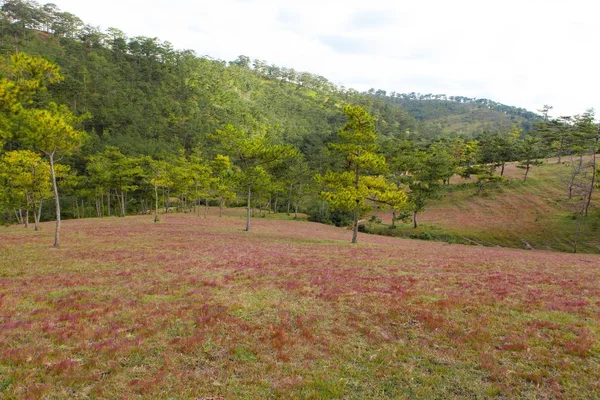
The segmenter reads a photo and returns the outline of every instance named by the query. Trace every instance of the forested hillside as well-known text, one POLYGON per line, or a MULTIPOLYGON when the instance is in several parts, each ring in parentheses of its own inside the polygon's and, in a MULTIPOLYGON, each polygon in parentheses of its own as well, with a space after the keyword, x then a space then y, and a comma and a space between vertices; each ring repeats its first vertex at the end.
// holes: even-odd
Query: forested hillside
POLYGON ((568 200, 585 205, 576 209, 575 216, 587 216, 596 182, 596 160, 583 162, 584 154, 594 154, 598 146, 598 132, 592 110, 577 116, 552 120, 546 111, 543 116, 488 100, 416 94, 401 95, 372 90, 364 93, 334 85, 323 77, 243 56, 227 61, 213 59, 150 37, 129 37, 117 28, 99 30, 51 4, 41 5, 33 1, 3 0, 0 22, 0 165, 0 208, 3 222, 28 224, 32 213, 37 228, 40 220, 57 220, 57 246, 60 214, 72 218, 152 213, 157 222, 161 213, 200 211, 200 206, 246 205, 248 212, 246 230, 250 229, 250 216, 263 210, 308 213, 312 220, 353 226, 355 239, 360 220, 374 208, 390 208, 396 221, 409 220, 417 228, 419 214, 442 193, 441 189, 455 174, 471 181, 478 194, 503 183, 505 163, 519 161, 526 180, 531 168, 548 156, 578 155, 581 160, 568 178, 568 200))
POLYGON ((310 150, 316 146, 321 147, 344 123, 342 105, 346 103, 361 104, 378 117, 378 129, 384 135, 399 135, 413 129, 415 121, 400 107, 387 105, 383 100, 369 97, 352 90, 341 90, 322 77, 275 66, 243 56, 229 62, 196 56, 192 51, 175 49, 172 45, 156 38, 142 37, 129 38, 120 30, 111 28, 104 32, 84 24, 77 17, 48 6, 40 7, 31 2, 5 1, 0 40, 2 52, 6 57, 19 51, 44 58, 60 66, 65 82, 48 88, 53 100, 68 105, 76 113, 90 113, 91 117, 85 124, 86 131, 93 132, 96 146, 114 145, 131 155, 149 155, 163 157, 183 149, 188 153, 203 143, 206 133, 212 133, 228 124, 251 129, 267 127, 277 139, 305 149, 304 154, 313 158, 319 156, 310 150))
POLYGON ((534 124, 543 121, 541 116, 523 108, 505 105, 488 99, 480 98, 471 98, 463 96, 448 96, 444 94, 397 93, 393 92, 389 94, 382 90, 371 89, 368 93, 378 98, 382 98, 388 103, 401 106, 412 116, 419 121, 419 130, 422 136, 435 138, 442 134, 450 134, 459 135, 471 139, 478 136, 484 131, 496 131, 509 129, 514 125, 520 126, 523 130, 528 131, 533 128, 534 124))

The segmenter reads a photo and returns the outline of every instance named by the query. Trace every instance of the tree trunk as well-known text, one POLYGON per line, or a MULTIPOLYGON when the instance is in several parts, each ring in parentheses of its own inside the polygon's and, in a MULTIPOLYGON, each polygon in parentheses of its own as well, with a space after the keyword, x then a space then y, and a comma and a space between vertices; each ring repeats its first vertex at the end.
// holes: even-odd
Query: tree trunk
POLYGON ((56 213, 56 224, 54 245, 53 246, 57 248, 60 244, 60 233, 61 221, 60 208, 59 195, 57 185, 55 172, 54 165, 54 151, 48 154, 50 165, 50 169, 53 187, 55 201, 56 213))
POLYGON ((596 157, 595 150, 594 148, 594 152, 592 164, 593 170, 591 183, 589 189, 588 196, 585 208, 585 215, 587 218, 589 209, 591 202, 593 190, 595 186, 596 178, 596 167, 597 169, 596 161, 596 157))
POLYGON ((358 233, 358 221, 359 207, 359 203, 358 203, 354 211, 353 220, 353 233, 352 242, 350 242, 354 244, 357 243, 358 233))
MULTIPOLYGON (((357 243, 358 233, 358 220, 360 208, 360 199, 357 199, 353 217, 353 233, 352 242, 353 244, 357 243)), ((355 170, 355 182, 354 180, 355 187, 358 191, 359 185, 359 167, 358 163, 356 163, 355 170)))
POLYGON ((17 56, 19 54, 18 41, 18 37, 16 32, 15 32, 14 36, 15 52, 17 56))
POLYGON ((42 207, 43 200, 40 200, 39 208, 38 209, 37 214, 35 208, 34 210, 34 230, 37 231, 39 230, 39 226, 41 217, 42 207))
POLYGON ((273 210, 276 215, 278 212, 278 197, 275 198, 274 206, 273 210))
POLYGON ((565 138, 561 137, 558 152, 558 161, 559 165, 561 163, 562 153, 564 139, 565 138))
POLYGON ((100 215, 103 219, 105 213, 104 206, 104 198, 102 194, 102 192, 99 197, 100 197, 100 215))
POLYGON ((523 182, 527 182, 526 181, 528 174, 528 173, 530 169, 530 163, 529 160, 526 164, 525 174, 523 180, 523 182))
MULTIPOLYGON (((121 217, 125 217, 125 193, 122 188, 121 190, 120 201, 120 215, 121 217)), ((118 198, 118 195, 117 196, 118 198)))
POLYGON ((501 166, 501 171, 500 176, 503 176, 505 168, 505 162, 503 162, 501 166))
POLYGON ((250 223, 251 203, 251 187, 252 186, 248 185, 247 202, 247 206, 246 225, 246 229, 244 230, 249 231, 250 229, 250 223))
POLYGON ((195 190, 194 209, 194 213, 195 213, 198 218, 200 214, 200 213, 198 201, 199 201, 198 188, 198 183, 196 183, 195 186, 195 190))
POLYGON ((204 216, 204 219, 208 218, 207 217, 207 215, 209 207, 209 199, 207 198, 205 198, 204 216))
POLYGON ((219 202, 219 215, 220 219, 222 217, 223 209, 223 203, 224 201, 222 197, 220 197, 219 202))
POLYGON ((574 244, 573 253, 577 253, 578 242, 581 231, 582 224, 583 220, 583 215, 584 211, 582 208, 579 213, 578 212, 579 216, 577 228, 574 240, 574 244))
POLYGON ((29 209, 27 209, 25 213, 24 224, 24 228, 29 228, 29 209))
POLYGON ((167 214, 169 212, 170 204, 170 188, 168 188, 166 194, 167 195, 166 202, 166 210, 167 214))
POLYGON ((417 211, 413 211, 413 228, 417 229, 416 228, 418 227, 417 216, 418 215, 417 211))
POLYGON ((294 219, 298 219, 298 213, 300 200, 303 192, 303 185, 304 184, 300 183, 295 204, 295 208, 294 219))
POLYGON ((579 161, 577 168, 573 169, 573 170, 571 174, 571 179, 568 188, 569 193, 568 198, 572 200, 572 193, 574 182, 576 177, 579 173, 581 169, 582 165, 582 158, 580 158, 579 161))
POLYGON ((111 215, 111 205, 110 190, 108 190, 107 195, 107 216, 110 217, 111 215))
POLYGON ((393 210, 392 217, 392 225, 391 223, 392 228, 395 228, 396 224, 396 210, 393 210))
POLYGON ((155 193, 155 212, 154 221, 155 223, 159 221, 158 214, 158 190, 156 182, 154 185, 155 193))

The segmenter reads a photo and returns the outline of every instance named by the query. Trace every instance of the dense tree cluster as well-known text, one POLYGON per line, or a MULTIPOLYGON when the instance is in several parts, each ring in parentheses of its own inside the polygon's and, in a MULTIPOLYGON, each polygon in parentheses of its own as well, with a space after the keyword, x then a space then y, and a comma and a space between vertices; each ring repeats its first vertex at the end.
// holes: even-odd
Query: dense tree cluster
MULTIPOLYGON (((60 214, 70 218, 152 213, 157 222, 162 212, 203 212, 210 203, 222 209, 226 203, 247 206, 247 231, 253 209, 309 213, 314 220, 353 225, 355 242, 360 217, 374 207, 391 207, 399 220, 411 215, 414 226, 429 200, 439 196, 441 188, 456 175, 478 178, 479 190, 502 179, 505 163, 520 160, 526 180, 531 168, 544 157, 591 153, 598 147, 598 132, 592 111, 576 117, 549 118, 547 112, 541 116, 483 99, 410 94, 402 95, 372 90, 366 93, 335 86, 325 78, 241 56, 230 62, 197 56, 190 50, 175 50, 171 44, 150 37, 129 37, 114 27, 103 32, 51 4, 41 5, 33 1, 3 0, 0 21, 0 157, 0 205, 3 221, 27 224, 32 213, 37 228, 40 220, 57 220, 55 245, 59 245, 60 214), (472 104, 509 116, 509 120, 489 121, 485 129, 452 132, 424 123, 428 114, 452 114, 450 103, 462 108, 472 104), (415 102, 434 104, 415 117, 410 114, 415 102), (55 207, 43 207, 44 201, 53 198, 55 207)), ((579 170, 572 173, 571 190, 575 193, 584 166, 582 160, 579 170)), ((590 199, 595 180, 586 195, 590 199)))
POLYGON ((417 125, 421 136, 429 140, 438 136, 443 133, 448 134, 456 134, 466 138, 473 138, 483 131, 499 131, 509 129, 513 126, 517 126, 525 131, 531 130, 535 124, 543 120, 539 115, 523 108, 509 106, 492 100, 479 98, 471 98, 463 96, 449 96, 442 94, 398 93, 394 92, 388 93, 383 90, 370 89, 367 94, 383 100, 388 103, 401 106, 418 121, 417 125))
MULTIPOLYGON (((387 96, 391 101, 405 106, 412 101, 433 102, 447 102, 461 104, 471 104, 476 105, 504 113, 520 117, 526 120, 535 122, 540 120, 540 116, 533 112, 527 110, 523 108, 506 105, 489 99, 481 98, 473 98, 462 96, 448 96, 444 94, 424 94, 412 92, 410 93, 393 93, 387 96)), ((386 93, 381 91, 375 91, 372 89, 368 92, 372 94, 386 96, 386 93)))

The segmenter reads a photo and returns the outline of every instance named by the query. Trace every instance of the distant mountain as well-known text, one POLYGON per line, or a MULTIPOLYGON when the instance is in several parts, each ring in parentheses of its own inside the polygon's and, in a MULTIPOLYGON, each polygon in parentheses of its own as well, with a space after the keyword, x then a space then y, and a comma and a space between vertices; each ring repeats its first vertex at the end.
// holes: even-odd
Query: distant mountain
POLYGON ((432 137, 447 134, 456 134, 468 137, 472 137, 484 131, 491 131, 507 129, 516 124, 526 131, 530 130, 535 123, 541 121, 542 117, 535 113, 520 107, 509 106, 492 100, 481 98, 472 98, 461 96, 446 96, 445 94, 395 93, 388 94, 384 91, 371 89, 366 94, 379 98, 390 104, 399 105, 419 122, 419 131, 423 136, 432 137))

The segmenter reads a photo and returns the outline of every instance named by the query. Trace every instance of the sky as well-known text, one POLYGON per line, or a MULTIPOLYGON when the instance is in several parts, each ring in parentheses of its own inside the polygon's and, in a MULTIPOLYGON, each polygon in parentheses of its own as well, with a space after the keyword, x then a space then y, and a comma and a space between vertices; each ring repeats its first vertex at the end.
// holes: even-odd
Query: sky
POLYGON ((104 0, 100 2, 77 0, 47 0, 81 18, 84 22, 102 29, 116 27, 130 36, 148 36, 171 42, 176 49, 192 49, 198 54, 229 61, 243 55, 278 65, 323 76, 337 85, 362 91, 372 88, 403 93, 417 92, 485 98, 534 111, 546 104, 553 106, 551 116, 575 115, 594 107, 600 114, 600 59, 598 48, 600 33, 597 27, 600 3, 593 0, 510 0, 496 1, 474 0, 361 0, 305 0, 301 1, 265 0, 104 0))

